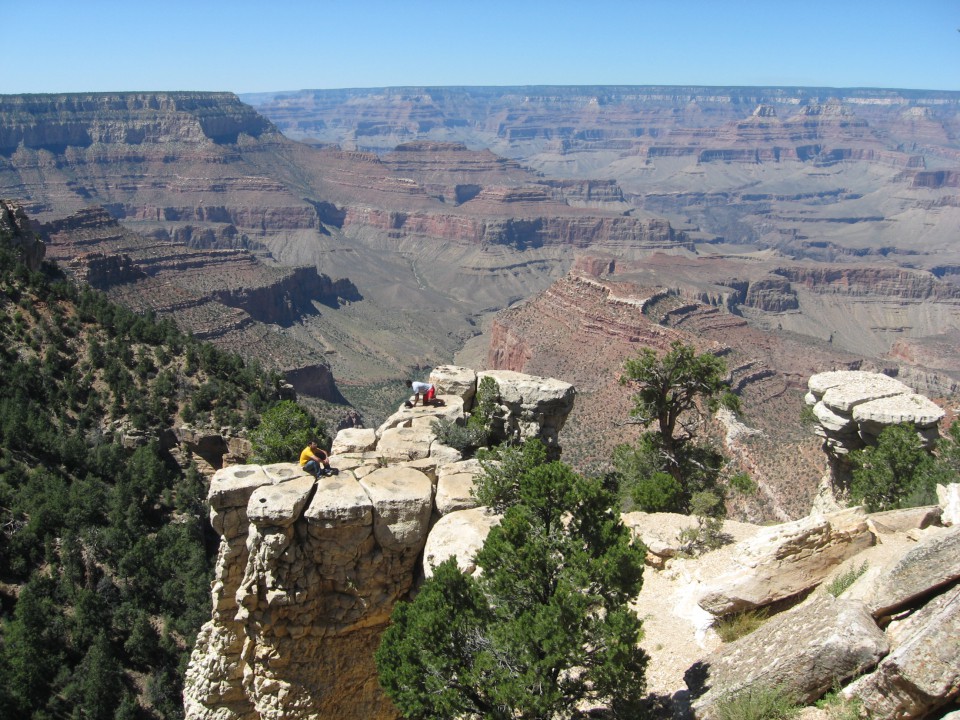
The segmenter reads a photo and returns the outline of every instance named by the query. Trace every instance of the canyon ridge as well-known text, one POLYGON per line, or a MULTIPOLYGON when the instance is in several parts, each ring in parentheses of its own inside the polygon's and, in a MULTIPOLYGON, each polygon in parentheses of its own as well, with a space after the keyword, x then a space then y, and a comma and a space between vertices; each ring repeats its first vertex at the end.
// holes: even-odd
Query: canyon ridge
POLYGON ((314 399, 335 422, 377 424, 395 400, 402 378, 448 362, 552 376, 576 385, 580 398, 562 437, 567 459, 581 467, 602 465, 614 443, 630 438, 629 399, 617 382, 622 361, 644 346, 664 348, 676 338, 723 356, 746 409, 741 424, 714 428, 732 456, 766 488, 765 501, 743 511, 752 520, 805 515, 824 467, 815 438, 799 424, 807 376, 830 369, 882 370, 934 398, 948 398, 957 389, 960 253, 955 241, 960 220, 960 93, 822 88, 528 87, 523 88, 402 88, 257 94, 163 92, 0 96, 0 196, 19 203, 47 243, 47 257, 133 308, 173 316, 186 329, 282 371, 304 399, 314 399))

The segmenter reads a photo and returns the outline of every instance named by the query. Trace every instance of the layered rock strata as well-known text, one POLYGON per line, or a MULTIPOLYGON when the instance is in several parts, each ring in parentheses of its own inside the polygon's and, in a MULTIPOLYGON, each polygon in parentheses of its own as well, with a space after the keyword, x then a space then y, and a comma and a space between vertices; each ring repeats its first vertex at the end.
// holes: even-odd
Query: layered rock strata
POLYGON ((808 382, 809 391, 804 399, 816 418, 815 433, 823 439, 823 448, 829 460, 830 475, 828 481, 833 488, 842 493, 850 479, 851 468, 846 456, 852 451, 875 444, 880 433, 888 426, 904 423, 912 425, 916 430, 919 438, 929 447, 939 438, 939 423, 946 412, 925 396, 915 393, 912 388, 896 379, 883 374, 858 371, 832 371, 811 376, 808 382))

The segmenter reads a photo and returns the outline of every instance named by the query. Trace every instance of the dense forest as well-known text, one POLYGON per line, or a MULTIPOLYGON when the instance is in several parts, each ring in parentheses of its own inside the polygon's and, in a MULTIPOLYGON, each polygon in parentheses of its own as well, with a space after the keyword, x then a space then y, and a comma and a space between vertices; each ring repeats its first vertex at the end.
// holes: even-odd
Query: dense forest
POLYGON ((87 718, 117 720, 182 717, 182 677, 195 636, 209 612, 209 583, 217 544, 207 519, 205 479, 191 461, 176 463, 158 441, 175 423, 254 428, 262 413, 279 403, 280 377, 181 333, 173 322, 137 315, 109 301, 102 293, 75 285, 49 263, 34 272, 25 265, 7 233, 0 235, 0 638, 0 718, 87 718))

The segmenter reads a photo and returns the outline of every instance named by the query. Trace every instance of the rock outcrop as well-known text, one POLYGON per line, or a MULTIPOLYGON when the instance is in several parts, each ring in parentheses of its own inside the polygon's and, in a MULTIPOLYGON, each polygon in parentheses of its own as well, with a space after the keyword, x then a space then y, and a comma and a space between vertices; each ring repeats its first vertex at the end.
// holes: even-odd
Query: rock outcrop
POLYGON ((45 255, 46 245, 37 238, 29 218, 20 204, 6 200, 0 199, 0 232, 9 234, 13 246, 19 250, 27 267, 34 271, 38 270, 45 255))
POLYGON ((699 695, 693 706, 697 720, 713 720, 718 717, 716 706, 726 698, 757 686, 776 688, 805 704, 820 698, 840 679, 846 679, 872 669, 889 652, 890 643, 861 603, 844 601, 825 594, 777 617, 741 640, 727 645, 707 658, 705 667, 697 668, 688 675, 692 693, 699 695))
POLYGON ((812 407, 816 420, 815 433, 824 439, 823 448, 829 460, 830 475, 825 480, 825 492, 842 494, 849 482, 851 469, 846 457, 852 451, 874 444, 884 428, 904 422, 912 425, 923 442, 930 447, 939 437, 938 424, 945 414, 943 409, 899 380, 882 374, 859 371, 833 371, 810 376, 806 404, 812 407))
POLYGON ((700 606, 716 617, 758 608, 801 595, 824 581, 839 565, 875 542, 873 534, 869 531, 864 513, 857 508, 823 516, 812 516, 796 521, 772 526, 741 545, 733 565, 728 572, 712 580, 709 588, 699 600, 700 606))
MULTIPOLYGON (((435 564, 454 554, 465 571, 472 571, 472 555, 497 519, 471 500, 472 480, 481 467, 434 441, 429 424, 440 417, 462 421, 471 406, 448 390, 468 395, 465 378, 477 375, 466 368, 442 367, 434 372, 444 406, 402 408, 377 431, 351 428, 340 432, 333 444, 333 477, 313 478, 294 464, 229 466, 216 472, 210 486, 211 523, 222 538, 213 587, 213 616, 200 632, 186 676, 185 709, 190 720, 288 720, 321 717, 394 718, 396 713, 378 686, 372 657, 393 608, 435 564)), ((538 436, 552 443, 572 404, 573 389, 565 383, 513 373, 497 375, 503 401, 504 426, 521 439, 538 436)))

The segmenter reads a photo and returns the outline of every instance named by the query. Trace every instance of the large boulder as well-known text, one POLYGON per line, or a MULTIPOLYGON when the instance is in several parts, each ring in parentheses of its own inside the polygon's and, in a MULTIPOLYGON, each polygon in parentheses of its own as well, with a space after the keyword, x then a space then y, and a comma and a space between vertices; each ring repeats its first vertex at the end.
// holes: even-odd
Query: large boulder
POLYGON ((438 520, 430 531, 424 548, 423 561, 423 570, 426 577, 431 577, 434 568, 448 558, 456 556, 458 567, 464 574, 473 574, 477 570, 474 560, 476 552, 481 548, 491 528, 499 523, 500 517, 492 513, 488 508, 479 507, 449 513, 438 520))
POLYGON ((496 381, 499 388, 500 417, 495 432, 501 440, 522 442, 530 438, 539 438, 554 455, 559 452, 557 437, 573 407, 576 391, 571 384, 551 378, 544 378, 506 370, 478 371, 477 378, 478 385, 486 377, 490 377, 496 381))
POLYGON ((918 545, 901 557, 892 566, 873 578, 872 583, 857 588, 857 596, 864 600, 875 617, 880 618, 893 614, 923 597, 955 582, 960 578, 960 527, 947 528, 929 528, 918 545))
POLYGON ((396 427, 384 431, 376 448, 377 456, 391 462, 401 462, 430 457, 430 448, 435 439, 432 429, 428 426, 421 426, 412 427, 396 427))
POLYGON ((421 549, 426 537, 432 506, 432 484, 429 478, 421 472, 409 467, 385 467, 371 473, 360 480, 361 485, 372 501, 374 512, 374 535, 380 546, 386 549, 412 551, 415 555, 421 549))
POLYGON ((874 538, 868 529, 865 515, 858 507, 824 516, 811 516, 795 521, 765 528, 738 546, 733 567, 710 584, 699 601, 701 607, 717 617, 759 607, 801 594, 822 582, 837 565, 874 543, 874 538))
POLYGON ((455 511, 478 507, 478 502, 473 494, 474 482, 476 477, 482 470, 477 460, 471 459, 440 466, 438 470, 438 479, 435 500, 435 506, 438 514, 445 515, 455 511))
POLYGON ((477 374, 473 369, 449 365, 435 367, 431 372, 428 381, 436 386, 438 395, 455 396, 459 397, 467 410, 471 409, 477 387, 477 374))
POLYGON ((374 449, 377 442, 377 435, 375 429, 363 428, 347 428, 339 431, 331 444, 331 455, 338 455, 356 453, 362 453, 374 449))
POLYGON ((872 718, 922 718, 942 707, 960 692, 960 586, 954 586, 905 619, 896 632, 897 645, 880 663, 874 672, 859 679, 844 690, 845 696, 858 699, 872 718))
POLYGON ((417 405, 409 408, 403 405, 377 428, 376 435, 380 439, 386 431, 396 428, 408 428, 417 424, 428 427, 435 420, 446 420, 452 422, 462 422, 464 418, 464 403, 459 397, 447 395, 439 395, 438 397, 444 404, 440 405, 417 405))
POLYGON ((725 699, 752 688, 763 687, 780 690, 804 702, 810 702, 820 697, 839 682, 873 668, 889 650, 889 642, 862 603, 837 599, 828 594, 819 594, 793 609, 775 616, 754 632, 717 650, 687 674, 687 683, 694 698, 693 709, 698 720, 718 719, 718 704, 725 699))

